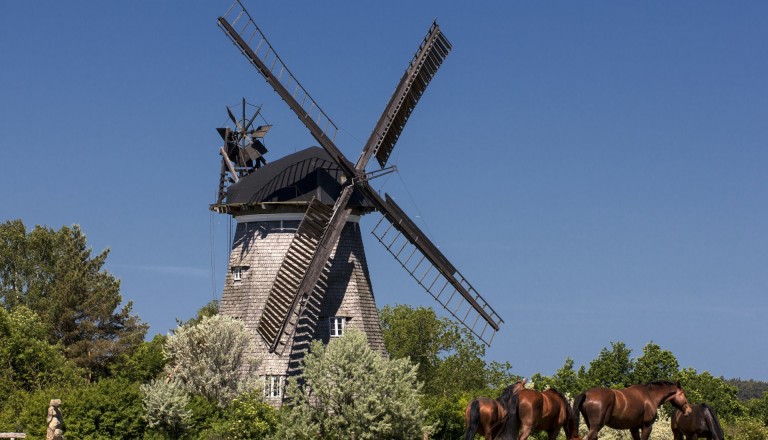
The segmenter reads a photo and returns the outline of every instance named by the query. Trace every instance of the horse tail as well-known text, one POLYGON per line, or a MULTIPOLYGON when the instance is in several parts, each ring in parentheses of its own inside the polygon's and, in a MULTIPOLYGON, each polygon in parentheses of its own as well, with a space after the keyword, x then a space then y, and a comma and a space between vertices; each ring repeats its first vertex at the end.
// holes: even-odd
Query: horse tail
POLYGON ((702 404, 702 407, 706 410, 705 417, 708 427, 713 436, 717 436, 717 440, 724 440, 724 434, 716 414, 714 410, 706 404, 702 404))
MULTIPOLYGON (((573 422, 575 426, 577 431, 580 423, 580 416, 583 410, 583 404, 586 397, 586 393, 582 393, 577 395, 574 401, 572 409, 573 418, 573 422)), ((589 428, 589 422, 585 415, 585 422, 589 428)))
POLYGON ((518 393, 514 393, 509 401, 509 406, 507 409, 507 413, 505 416, 504 425, 497 438, 504 440, 517 440, 517 436, 520 428, 519 424, 520 422, 518 415, 519 397, 518 393))
POLYGON ((467 411, 466 418, 466 429, 465 440, 473 440, 475 436, 478 426, 480 422, 480 407, 478 399, 474 399, 470 404, 467 411))
POLYGON ((566 436, 566 438, 571 439, 578 437, 578 416, 574 415, 574 410, 571 406, 567 398, 563 394, 556 390, 555 390, 564 402, 566 411, 566 419, 564 428, 566 436))

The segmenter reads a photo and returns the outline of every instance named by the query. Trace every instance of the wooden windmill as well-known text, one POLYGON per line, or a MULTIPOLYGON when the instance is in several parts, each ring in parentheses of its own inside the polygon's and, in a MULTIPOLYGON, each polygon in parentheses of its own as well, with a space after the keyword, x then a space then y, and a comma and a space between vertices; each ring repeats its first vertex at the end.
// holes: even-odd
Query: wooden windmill
POLYGON ((238 119, 227 109, 237 129, 218 129, 226 145, 221 149, 222 167, 218 200, 210 209, 235 216, 237 226, 230 256, 230 269, 222 296, 221 312, 242 319, 255 335, 263 361, 261 374, 267 378, 266 397, 280 398, 284 377, 296 373, 310 341, 338 336, 346 326, 364 330, 373 349, 384 351, 382 338, 358 223, 359 216, 376 211, 382 216, 372 233, 415 280, 478 339, 489 345, 503 320, 389 196, 382 197, 368 184, 371 178, 386 171, 387 160, 417 102, 452 47, 435 21, 420 45, 355 163, 347 159, 334 142, 338 128, 282 62, 241 2, 236 0, 228 12, 217 20, 220 27, 298 117, 322 148, 309 148, 269 163, 262 157, 266 150, 259 139, 267 132, 263 126, 252 130, 253 117, 238 119), (382 170, 367 174, 366 165, 374 155, 382 170))

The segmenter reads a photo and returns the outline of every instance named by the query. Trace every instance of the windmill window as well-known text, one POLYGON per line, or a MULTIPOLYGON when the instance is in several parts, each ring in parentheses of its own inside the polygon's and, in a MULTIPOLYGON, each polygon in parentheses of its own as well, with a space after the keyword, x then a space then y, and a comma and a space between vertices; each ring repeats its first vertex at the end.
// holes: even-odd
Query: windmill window
POLYGON ((232 269, 233 282, 240 282, 242 279, 243 274, 248 268, 248 266, 233 266, 232 269))
POLYGON ((330 337, 340 337, 343 335, 346 319, 345 317, 329 317, 329 325, 330 337))
POLYGON ((297 230, 300 223, 300 220, 274 220, 272 221, 265 221, 256 223, 257 227, 263 228, 267 231, 276 230, 276 231, 297 230))
POLYGON ((284 376, 278 375, 265 375, 264 390, 264 394, 265 398, 281 398, 283 395, 285 381, 284 376))

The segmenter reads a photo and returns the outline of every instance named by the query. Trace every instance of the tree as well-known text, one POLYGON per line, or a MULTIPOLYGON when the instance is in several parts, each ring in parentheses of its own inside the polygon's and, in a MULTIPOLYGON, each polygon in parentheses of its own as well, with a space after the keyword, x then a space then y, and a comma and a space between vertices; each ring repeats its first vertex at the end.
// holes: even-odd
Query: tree
POLYGON ((631 349, 628 349, 623 342, 611 342, 611 349, 603 348, 597 358, 590 362, 589 368, 586 373, 580 374, 580 378, 585 389, 594 387, 623 388, 631 385, 633 381, 632 374, 634 367, 634 362, 631 358, 631 349))
POLYGON ((221 416, 206 433, 209 437, 220 438, 230 440, 261 439, 266 438, 274 432, 277 422, 277 414, 273 407, 266 403, 262 397, 261 390, 255 390, 239 396, 222 412, 221 416))
POLYGON ((79 226, 63 227, 58 231, 37 225, 29 234, 21 220, 12 220, 0 225, 0 302, 8 311, 20 305, 25 305, 38 314, 47 328, 47 340, 53 344, 62 342, 66 356, 89 371, 91 379, 106 375, 110 363, 122 354, 131 352, 143 339, 147 327, 132 312, 131 301, 121 307, 120 282, 103 268, 110 250, 105 250, 93 257, 79 226))
POLYGON ((748 417, 738 417, 732 422, 723 427, 726 438, 730 440, 765 440, 768 436, 768 427, 756 419, 748 417))
POLYGON ((745 404, 749 416, 758 420, 762 421, 765 426, 768 426, 768 392, 765 392, 761 398, 753 398, 746 401, 745 404))
POLYGON ((574 397, 583 391, 583 388, 580 383, 577 374, 574 370, 574 361, 569 357, 565 360, 564 365, 552 376, 551 386, 568 396, 574 397))
POLYGON ((50 402, 53 396, 63 396, 61 387, 56 386, 50 386, 39 390, 27 391, 17 391, 11 394, 0 406, 0 432, 25 432, 30 439, 41 439, 46 437, 45 415, 50 402))
POLYGON ((518 379, 511 372, 511 365, 507 362, 484 362, 485 347, 476 341, 470 333, 449 319, 439 318, 431 308, 412 308, 406 305, 385 306, 379 310, 385 346, 392 359, 408 359, 418 365, 418 380, 424 384, 422 406, 428 409, 427 421, 433 428, 433 438, 458 438, 464 431, 464 408, 472 396, 498 396, 503 388, 518 379))
POLYGON ((379 311, 384 342, 388 353, 393 359, 408 358, 417 365, 418 379, 423 382, 431 382, 439 367, 441 353, 453 349, 447 330, 448 325, 445 321, 438 319, 432 309, 420 307, 416 309, 403 305, 398 305, 394 307, 386 306, 379 311))
POLYGON ((407 439, 420 438, 425 428, 424 423, 425 413, 419 405, 421 384, 417 380, 417 367, 405 359, 387 359, 369 347, 364 334, 350 329, 343 337, 333 340, 326 346, 317 341, 312 344, 311 352, 304 359, 303 371, 298 381, 291 378, 287 392, 290 403, 289 409, 282 413, 275 438, 310 439, 322 438, 337 439, 407 439))
POLYGON ((219 313, 219 300, 212 300, 201 307, 196 313, 195 317, 188 319, 190 320, 184 321, 177 318, 176 320, 178 327, 185 326, 195 325, 201 322, 202 319, 206 317, 211 317, 219 313))
POLYGON ((116 362, 110 368, 111 374, 116 377, 123 377, 136 382, 146 383, 158 377, 162 372, 167 362, 164 351, 164 347, 167 337, 160 334, 156 334, 151 341, 144 341, 130 354, 125 354, 116 362))
POLYGON ((431 308, 420 307, 415 309, 405 305, 398 305, 394 307, 387 306, 379 310, 385 346, 392 359, 407 358, 418 365, 418 380, 424 383, 424 394, 432 396, 453 396, 464 391, 502 388, 514 380, 509 362, 488 364, 484 361, 485 347, 479 343, 464 329, 446 318, 438 318, 431 308))
POLYGON ((718 378, 713 376, 708 372, 697 373, 695 369, 691 368, 685 368, 678 373, 678 378, 686 394, 687 399, 691 404, 706 403, 712 407, 717 413, 720 418, 728 421, 732 421, 744 414, 745 408, 740 402, 737 397, 738 389, 734 386, 728 384, 722 377, 718 378))
POLYGON ((761 398, 768 390, 768 382, 751 379, 743 380, 739 378, 732 379, 727 379, 726 382, 731 385, 735 386, 739 389, 738 395, 739 399, 743 401, 755 398, 761 398))
POLYGON ((132 382, 122 378, 104 378, 95 383, 87 385, 67 394, 67 398, 62 398, 62 410, 67 438, 75 438, 101 440, 123 439, 128 440, 141 438, 146 426, 143 416, 142 395, 138 383, 132 382))
POLYGON ((224 408, 238 395, 254 388, 257 384, 250 378, 252 372, 257 368, 260 361, 251 355, 254 351, 250 337, 241 321, 222 315, 204 316, 197 324, 180 326, 172 335, 168 336, 165 346, 168 363, 165 370, 169 377, 178 381, 188 392, 200 395, 224 408))
POLYGON ((50 344, 46 338, 46 329, 38 316, 25 306, 21 305, 9 312, 0 307, 0 392, 0 403, 14 391, 30 391, 42 389, 52 385, 75 384, 79 383, 82 371, 64 357, 63 346, 50 344))
POLYGON ((633 375, 635 383, 645 383, 657 380, 674 380, 677 375, 679 367, 677 359, 670 351, 661 349, 659 345, 649 342, 643 349, 643 355, 638 358, 635 363, 633 375))

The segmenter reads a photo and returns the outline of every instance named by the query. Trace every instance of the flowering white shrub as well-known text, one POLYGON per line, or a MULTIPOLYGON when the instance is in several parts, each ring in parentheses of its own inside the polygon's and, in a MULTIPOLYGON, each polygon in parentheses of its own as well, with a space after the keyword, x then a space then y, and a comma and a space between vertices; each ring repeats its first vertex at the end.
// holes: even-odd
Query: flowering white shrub
MULTIPOLYGON (((668 440, 673 438, 673 434, 671 428, 671 419, 660 409, 657 415, 657 419, 654 423, 649 440, 668 440)), ((599 433, 599 440, 632 440, 629 430, 618 430, 607 427, 603 427, 599 433)), ((585 437, 588 431, 583 419, 581 418, 579 429, 581 436, 585 437)), ((562 432, 560 437, 562 437, 562 432)))
POLYGON ((256 388, 258 384, 252 377, 252 372, 259 366, 259 360, 249 354, 254 352, 251 340, 242 322, 233 318, 221 315, 215 315, 210 317, 203 317, 199 323, 182 326, 169 336, 165 346, 166 355, 169 361, 166 367, 166 372, 169 377, 177 381, 188 392, 203 396, 223 407, 227 406, 236 396, 256 388))

